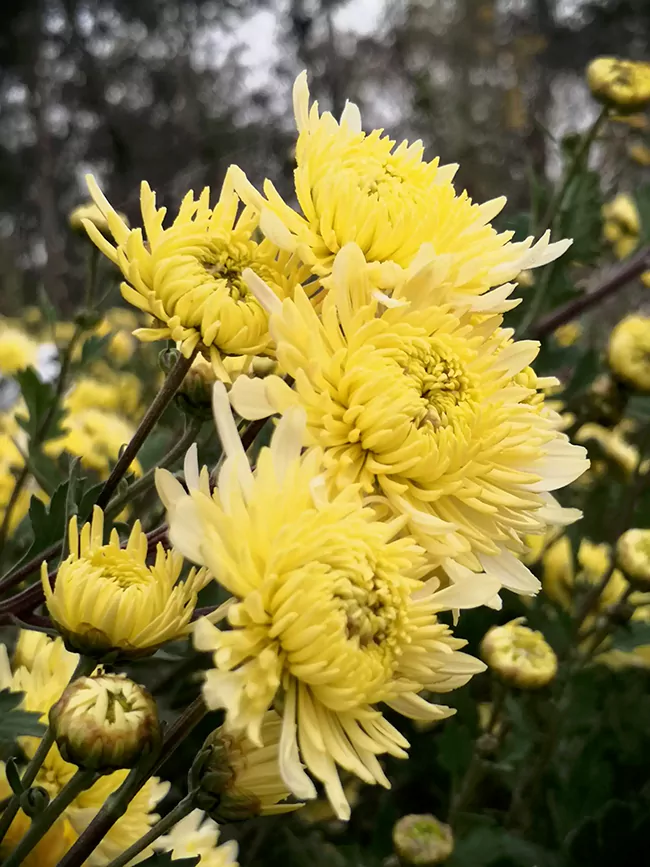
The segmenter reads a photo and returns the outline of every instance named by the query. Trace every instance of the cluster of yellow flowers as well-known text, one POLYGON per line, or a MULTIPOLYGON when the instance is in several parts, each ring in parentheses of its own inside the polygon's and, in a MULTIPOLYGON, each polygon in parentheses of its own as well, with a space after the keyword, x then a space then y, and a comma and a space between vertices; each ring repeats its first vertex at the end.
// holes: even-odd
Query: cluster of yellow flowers
MULTIPOLYGON (((519 274, 552 261, 568 249, 569 241, 514 241, 489 223, 505 205, 502 198, 478 206, 451 184, 456 167, 424 161, 422 143, 396 145, 380 130, 364 134, 358 108, 348 102, 340 121, 311 103, 304 73, 293 87, 297 127, 295 190, 302 214, 289 207, 269 181, 257 192, 237 166, 228 171, 216 206, 207 191, 187 194, 170 225, 147 183, 141 187, 143 229, 130 227, 89 178, 96 213, 79 217, 95 245, 123 272, 122 296, 154 321, 133 333, 143 341, 171 339, 194 365, 210 363, 214 378, 214 413, 225 457, 215 484, 192 446, 185 460, 185 485, 167 471, 157 470, 157 488, 168 514, 171 553, 159 549, 153 566, 147 560, 146 540, 137 524, 125 549, 115 535, 105 545, 101 510, 80 530, 71 523, 69 554, 52 589, 43 566, 43 583, 50 615, 71 648, 91 654, 144 655, 189 631, 199 589, 214 579, 232 595, 224 607, 194 624, 195 646, 214 655, 203 689, 207 706, 226 709, 226 736, 279 762, 265 810, 296 807, 285 798, 314 799, 320 780, 339 819, 351 813, 338 768, 369 782, 390 785, 378 757, 385 753, 405 758, 408 742, 382 715, 383 705, 416 720, 436 721, 454 712, 430 699, 464 684, 485 665, 459 650, 464 644, 438 614, 486 604, 499 608, 501 587, 532 596, 540 583, 521 561, 526 535, 573 522, 580 512, 562 508, 550 493, 574 480, 588 468, 585 450, 568 442, 558 414, 544 404, 544 390, 556 381, 539 379, 530 366, 539 349, 535 341, 515 341, 502 316, 519 302, 511 297, 519 274), (280 416, 271 441, 251 468, 231 406, 246 420, 280 416), (182 555, 201 568, 180 581, 182 555), (229 629, 214 625, 227 614, 229 629)), ((210 378, 197 368, 190 389, 210 378)), ((221 780, 214 766, 205 779, 221 780)))
MULTIPOLYGON (((602 207, 603 227, 603 238, 611 245, 616 258, 624 259, 638 248, 641 230, 641 218, 634 198, 627 193, 620 193, 602 207)), ((641 280, 646 286, 650 286, 650 270, 641 273, 641 280)))

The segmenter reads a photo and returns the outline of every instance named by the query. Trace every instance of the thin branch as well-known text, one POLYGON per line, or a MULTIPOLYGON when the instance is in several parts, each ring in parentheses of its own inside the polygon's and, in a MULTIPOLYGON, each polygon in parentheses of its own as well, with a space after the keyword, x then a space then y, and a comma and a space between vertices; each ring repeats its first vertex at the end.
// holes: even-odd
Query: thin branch
POLYGON ((558 327, 574 319, 585 311, 595 306, 607 298, 614 295, 646 270, 650 269, 650 245, 646 245, 633 256, 608 271, 603 278, 597 280, 592 289, 588 288, 582 296, 569 302, 553 311, 533 325, 530 330, 531 336, 537 339, 543 338, 554 332, 558 327))
POLYGON ((198 348, 187 358, 181 354, 177 360, 141 421, 133 437, 121 454, 110 475, 98 497, 96 504, 103 509, 108 505, 120 481, 130 467, 144 442, 147 438, 171 401, 190 368, 198 350, 198 348))

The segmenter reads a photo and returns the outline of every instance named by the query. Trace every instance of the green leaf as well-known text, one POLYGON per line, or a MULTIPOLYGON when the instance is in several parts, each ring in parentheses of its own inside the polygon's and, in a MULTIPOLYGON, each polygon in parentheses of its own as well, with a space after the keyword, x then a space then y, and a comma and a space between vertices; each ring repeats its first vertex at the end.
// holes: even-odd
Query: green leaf
POLYGON ((472 757, 474 742, 469 728, 461 724, 447 725, 437 736, 435 741, 438 753, 438 763, 447 770, 454 780, 458 780, 465 771, 472 757))
POLYGON ((100 493, 104 486, 104 482, 99 482, 99 483, 92 485, 86 490, 80 491, 78 502, 79 507, 78 513, 84 521, 91 516, 93 507, 100 493))
POLYGON ((628 399, 626 406, 626 415, 644 424, 650 421, 650 396, 634 395, 628 399))
POLYGON ((568 189, 562 214, 560 236, 573 238, 573 243, 568 254, 572 261, 587 264, 593 263, 600 256, 602 227, 601 208, 603 203, 600 177, 597 172, 589 170, 578 175, 568 189))
POLYGON ((650 623, 640 622, 631 622, 619 629, 614 633, 613 638, 612 648, 618 650, 625 652, 630 652, 639 646, 650 645, 650 623))
POLYGON ((590 348, 582 355, 575 366, 573 376, 561 396, 564 401, 569 400, 585 392, 591 384, 599 372, 601 366, 599 353, 595 350, 590 348))
POLYGON ((101 337, 96 335, 92 335, 85 340, 83 344, 79 361, 77 366, 83 370, 91 363, 99 358, 103 355, 109 340, 114 335, 108 334, 101 337))
MULTIPOLYGON (((44 422, 55 400, 55 391, 53 385, 41 381, 36 371, 32 368, 28 368, 16 375, 28 412, 28 418, 18 418, 18 422, 29 435, 30 441, 34 441, 37 433, 41 431, 44 422)), ((62 415, 62 410, 58 407, 49 424, 48 437, 56 434, 59 421, 62 415)), ((30 442, 30 450, 32 447, 32 442, 30 442)))
POLYGON ((559 863, 555 855, 530 842, 517 837, 501 828, 486 825, 476 827, 456 841, 453 855, 447 863, 449 867, 496 867, 553 867, 559 863))
POLYGON ((44 318, 50 327, 53 328, 57 320, 57 312, 43 286, 40 286, 38 290, 38 305, 44 318))
POLYGON ((41 737, 45 731, 45 727, 39 720, 39 714, 22 710, 17 707, 22 700, 22 693, 5 690, 0 691, 0 742, 14 742, 17 737, 24 736, 30 736, 41 737))

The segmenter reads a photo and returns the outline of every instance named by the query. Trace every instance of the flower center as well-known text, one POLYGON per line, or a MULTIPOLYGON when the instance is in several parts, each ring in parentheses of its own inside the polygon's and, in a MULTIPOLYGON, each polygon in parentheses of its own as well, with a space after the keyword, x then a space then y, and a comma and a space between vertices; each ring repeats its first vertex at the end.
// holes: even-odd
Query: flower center
POLYGON ((242 271, 246 268, 252 266, 251 258, 246 250, 237 250, 229 246, 225 247, 213 244, 202 252, 199 263, 204 270, 220 285, 226 284, 231 298, 235 301, 242 301, 250 295, 248 288, 242 278, 242 271))
POLYGON ((377 161, 373 161, 359 170, 358 187, 364 194, 378 198, 402 198, 404 194, 404 178, 389 164, 377 161))
POLYGON ((468 401, 471 384, 462 364, 453 354, 443 354, 431 345, 425 348, 412 347, 403 365, 403 373, 414 382, 423 400, 416 419, 417 428, 427 427, 435 429, 449 424, 449 413, 462 402, 468 401))
POLYGON ((145 565, 134 560, 133 556, 126 549, 119 549, 109 546, 104 546, 93 553, 91 560, 92 565, 102 569, 102 577, 115 584, 122 590, 134 586, 148 587, 154 582, 149 570, 145 565))
POLYGON ((512 655, 515 660, 527 661, 533 664, 546 658, 548 654, 547 648, 537 635, 526 632, 517 632, 511 638, 511 651, 512 655))
POLYGON ((379 645, 387 641, 394 631, 395 625, 399 617, 399 609, 388 585, 374 574, 368 577, 356 572, 338 576, 334 584, 334 596, 344 616, 344 627, 348 640, 357 640, 361 647, 366 647, 372 643, 379 645))

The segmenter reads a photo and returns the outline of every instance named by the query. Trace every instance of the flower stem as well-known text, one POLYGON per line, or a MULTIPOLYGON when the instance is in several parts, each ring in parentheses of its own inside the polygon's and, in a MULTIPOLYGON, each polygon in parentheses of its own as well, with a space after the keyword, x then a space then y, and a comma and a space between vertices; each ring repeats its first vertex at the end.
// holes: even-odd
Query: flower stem
POLYGON ((192 792, 177 804, 165 817, 161 819, 144 835, 119 856, 112 860, 106 867, 123 867, 129 863, 152 843, 169 830, 178 822, 187 816, 194 808, 194 793, 192 792))
POLYGON ((202 426, 202 421, 195 419, 187 424, 184 433, 157 465, 128 487, 124 494, 119 495, 110 501, 105 510, 106 514, 110 517, 119 513, 127 503, 153 486, 156 467, 167 468, 179 458, 195 440, 202 426))
MULTIPOLYGON (((448 822, 453 825, 459 814, 465 810, 471 802, 477 787, 483 778, 485 769, 484 751, 481 747, 481 743, 494 736, 500 720, 507 693, 507 689, 503 683, 495 680, 493 701, 490 716, 485 731, 475 740, 473 752, 457 793, 453 798, 448 818, 448 822)), ((496 739, 495 749, 499 748, 499 738, 496 739)))
MULTIPOLYGON (((54 733, 49 725, 35 753, 25 769, 21 778, 21 783, 24 791, 31 787, 55 740, 54 733)), ((14 794, 2 814, 0 821, 0 842, 4 838, 19 810, 20 804, 20 795, 14 794)), ((78 678, 92 673, 96 666, 96 661, 82 655, 71 678, 70 683, 78 678)))
MULTIPOLYGON (((645 453, 650 442, 650 424, 644 433, 640 443, 638 458, 634 472, 630 481, 630 485, 622 490, 622 499, 618 522, 614 522, 614 528, 612 540, 614 546, 617 540, 628 528, 633 517, 637 499, 647 481, 646 475, 642 471, 645 453)), ((611 579, 616 567, 615 551, 613 549, 610 554, 610 562, 600 581, 586 593, 584 598, 575 618, 575 630, 577 635, 588 616, 596 605, 611 579)))
MULTIPOLYGON (((587 130, 575 151, 566 171, 562 182, 552 197, 542 220, 539 235, 552 228, 555 221, 561 210, 571 185, 587 161, 591 147, 597 136, 607 116, 608 109, 603 108, 591 127, 587 130)), ((555 263, 542 276, 535 287, 533 296, 518 330, 525 335, 538 316, 547 294, 547 289, 559 265, 555 263)))
POLYGON ((128 470, 143 444, 173 398, 177 390, 191 366, 198 348, 187 358, 182 355, 177 360, 141 421, 134 435, 120 456, 97 499, 96 505, 103 509, 108 505, 120 481, 128 470))
POLYGON ((588 158, 591 147, 598 135, 607 117, 609 110, 606 106, 601 111, 590 128, 586 131, 579 145, 574 152, 573 157, 568 167, 562 183, 550 201, 541 223, 539 234, 543 234, 548 229, 552 228, 554 222, 561 209, 571 184, 585 163, 588 158))
POLYGON ((59 794, 40 815, 33 819, 28 831, 13 851, 3 863, 3 867, 19 867, 27 856, 43 837, 59 817, 78 795, 93 785, 99 775, 95 771, 79 768, 75 774, 59 794))
POLYGON ((600 277, 592 288, 588 287, 581 296, 559 307, 530 327, 530 335, 537 339, 543 338, 554 332, 558 327, 572 320, 588 309, 595 306, 602 301, 618 292, 646 270, 650 269, 650 246, 646 245, 634 255, 607 272, 604 277, 600 277))
POLYGON ((82 867, 92 852, 124 813, 128 804, 142 788, 148 780, 161 766, 201 720, 207 711, 200 696, 179 717, 166 733, 160 751, 148 757, 143 766, 134 768, 120 787, 110 796, 89 825, 59 863, 57 867, 82 867))

